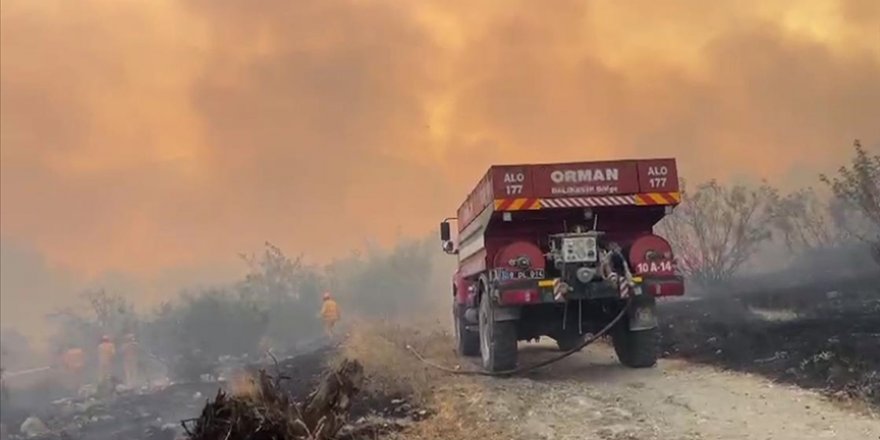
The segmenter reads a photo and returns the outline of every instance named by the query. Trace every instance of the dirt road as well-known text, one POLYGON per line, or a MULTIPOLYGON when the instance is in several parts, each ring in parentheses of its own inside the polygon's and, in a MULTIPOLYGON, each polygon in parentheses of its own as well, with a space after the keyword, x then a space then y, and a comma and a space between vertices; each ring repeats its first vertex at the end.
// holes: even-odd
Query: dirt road
MULTIPOLYGON (((880 440, 880 420, 874 415, 846 409, 813 392, 786 385, 777 385, 757 376, 725 372, 710 367, 672 360, 662 360, 656 369, 632 370, 620 367, 611 350, 605 345, 597 344, 583 352, 528 377, 507 379, 479 379, 478 384, 483 392, 471 394, 469 406, 488 423, 511 427, 513 436, 521 438, 631 440, 738 440, 742 439, 779 440, 833 439, 850 440, 880 440)), ((549 344, 534 344, 521 347, 522 364, 527 364, 553 353, 549 344)))

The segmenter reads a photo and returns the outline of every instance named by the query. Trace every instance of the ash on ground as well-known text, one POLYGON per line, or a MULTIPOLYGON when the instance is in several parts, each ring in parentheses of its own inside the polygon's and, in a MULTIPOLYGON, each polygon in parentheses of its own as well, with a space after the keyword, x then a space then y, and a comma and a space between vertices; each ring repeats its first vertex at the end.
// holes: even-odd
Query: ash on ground
POLYGON ((738 292, 693 300, 675 301, 660 306, 661 346, 664 356, 717 365, 734 370, 757 373, 779 381, 819 390, 833 397, 858 399, 880 409, 880 282, 880 276, 869 276, 856 279, 815 283, 804 286, 766 288, 743 288, 738 292))

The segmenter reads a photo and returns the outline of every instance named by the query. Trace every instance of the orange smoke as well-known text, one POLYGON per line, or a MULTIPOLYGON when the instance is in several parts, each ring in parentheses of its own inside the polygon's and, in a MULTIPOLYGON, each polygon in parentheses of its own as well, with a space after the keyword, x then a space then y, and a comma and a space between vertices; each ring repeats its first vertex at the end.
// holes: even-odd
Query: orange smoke
POLYGON ((254 249, 266 239, 323 260, 369 241, 389 243, 401 235, 424 234, 453 209, 490 163, 595 159, 641 156, 678 156, 682 175, 692 179, 762 177, 800 185, 842 162, 839 152, 858 136, 870 147, 880 144, 880 8, 871 0, 708 2, 602 2, 325 0, 321 1, 219 1, 7 0, 2 7, 0 144, 2 148, 0 233, 4 239, 30 243, 55 262, 87 275, 113 270, 151 275, 166 268, 233 259, 236 252, 254 249))

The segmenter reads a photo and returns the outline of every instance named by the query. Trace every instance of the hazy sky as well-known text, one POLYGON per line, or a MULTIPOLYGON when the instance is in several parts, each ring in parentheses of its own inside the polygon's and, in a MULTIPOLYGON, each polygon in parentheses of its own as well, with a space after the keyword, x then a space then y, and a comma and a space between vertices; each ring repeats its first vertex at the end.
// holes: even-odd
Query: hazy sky
MULTIPOLYGON (((1 267, 6 278, 22 252, 69 279, 85 279, 117 273, 153 284, 170 271, 201 273, 204 267, 228 267, 237 252, 258 249, 265 239, 323 260, 369 241, 391 243, 400 235, 422 235, 453 209, 490 163, 675 155, 686 178, 761 178, 792 185, 813 182, 816 174, 840 166, 853 137, 876 149, 880 141, 880 3, 875 0, 703 1, 323 0, 319 1, 147 0, 3 0, 0 24, 0 146, 0 239, 5 247, 26 250, 5 252, 1 267)), ((5 282, 4 301, 26 289, 13 293, 5 282)))

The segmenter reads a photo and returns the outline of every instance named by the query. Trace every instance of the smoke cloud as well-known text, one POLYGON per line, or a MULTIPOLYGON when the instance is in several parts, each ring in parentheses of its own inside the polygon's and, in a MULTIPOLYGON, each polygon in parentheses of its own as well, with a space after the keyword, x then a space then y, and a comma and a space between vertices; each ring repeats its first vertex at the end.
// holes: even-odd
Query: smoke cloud
MULTIPOLYGON (((237 252, 257 248, 265 239, 322 261, 369 241, 387 245, 401 236, 421 236, 453 209, 491 163, 678 156, 681 175, 692 179, 769 179, 776 184, 801 185, 845 162, 843 155, 854 137, 874 149, 880 142, 880 6, 872 0, 705 2, 700 0, 600 2, 322 0, 318 1, 147 0, 7 1, 2 5, 0 84, 0 182, 2 239, 30 245, 51 261, 87 278, 118 270, 148 279, 169 268, 230 263, 237 252)), ((16 294, 3 287, 4 301, 16 294)))

